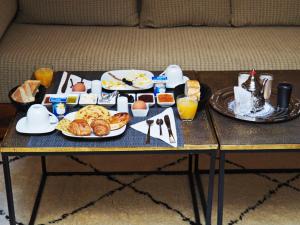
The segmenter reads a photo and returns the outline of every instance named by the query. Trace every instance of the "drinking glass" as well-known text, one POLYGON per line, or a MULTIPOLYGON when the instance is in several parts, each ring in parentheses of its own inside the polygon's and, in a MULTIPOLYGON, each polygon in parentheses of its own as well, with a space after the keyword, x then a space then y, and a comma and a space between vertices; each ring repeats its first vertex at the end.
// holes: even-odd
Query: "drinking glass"
POLYGON ((178 112, 180 117, 183 121, 192 121, 194 118, 196 114, 198 106, 198 100, 194 98, 188 97, 184 95, 179 95, 176 100, 178 112))
POLYGON ((42 85, 46 87, 46 88, 50 87, 53 77, 54 72, 53 67, 52 65, 37 65, 39 66, 35 66, 34 73, 34 75, 35 79, 40 81, 42 85))

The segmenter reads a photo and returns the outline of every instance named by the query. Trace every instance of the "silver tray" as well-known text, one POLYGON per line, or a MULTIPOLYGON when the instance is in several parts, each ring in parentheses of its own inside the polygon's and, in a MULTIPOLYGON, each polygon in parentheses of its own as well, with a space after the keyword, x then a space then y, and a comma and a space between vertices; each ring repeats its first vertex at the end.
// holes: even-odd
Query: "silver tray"
POLYGON ((223 115, 236 119, 256 123, 274 123, 288 121, 294 119, 300 115, 300 100, 292 96, 290 102, 288 109, 276 109, 277 101, 277 95, 273 90, 269 103, 274 107, 274 111, 268 115, 255 117, 244 115, 239 115, 235 114, 233 110, 228 107, 231 102, 234 101, 234 94, 233 87, 229 87, 218 91, 211 96, 210 100, 210 104, 212 108, 223 115))

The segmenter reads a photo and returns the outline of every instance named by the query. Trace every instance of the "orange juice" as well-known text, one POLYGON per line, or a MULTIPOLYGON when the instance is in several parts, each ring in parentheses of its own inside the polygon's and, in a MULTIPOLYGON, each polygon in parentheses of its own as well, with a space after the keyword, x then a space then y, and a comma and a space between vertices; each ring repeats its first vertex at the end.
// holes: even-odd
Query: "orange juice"
POLYGON ((37 68, 39 69, 35 70, 34 74, 36 79, 42 82, 40 83, 47 88, 50 86, 53 78, 53 70, 50 68, 37 68))
POLYGON ((196 114, 198 105, 198 101, 194 99, 188 97, 182 96, 180 98, 180 95, 177 99, 177 107, 179 115, 182 120, 191 121, 193 120, 196 114))

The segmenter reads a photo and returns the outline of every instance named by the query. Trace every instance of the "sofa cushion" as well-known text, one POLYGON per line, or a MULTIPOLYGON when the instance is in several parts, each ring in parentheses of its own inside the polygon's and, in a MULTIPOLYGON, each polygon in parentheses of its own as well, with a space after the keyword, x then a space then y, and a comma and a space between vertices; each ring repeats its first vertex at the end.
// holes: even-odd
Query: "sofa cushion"
POLYGON ((120 25, 133 26, 138 24, 138 16, 136 0, 19 0, 19 11, 17 21, 20 23, 45 24, 57 24, 80 25, 120 25))
POLYGON ((142 7, 141 12, 140 25, 143 27, 147 26, 152 27, 170 27, 174 26, 195 25, 227 26, 230 25, 230 0, 142 0, 142 7))
POLYGON ((55 70, 84 71, 99 71, 115 69, 135 69, 163 70, 170 64, 180 64, 184 70, 200 70, 207 71, 230 70, 247 70, 253 67, 259 70, 281 70, 288 69, 293 70, 300 69, 300 27, 253 27, 237 28, 201 27, 193 28, 189 27, 165 29, 140 29, 136 27, 113 27, 36 25, 20 24, 12 24, 0 43, 0 102, 8 101, 7 94, 10 88, 31 77, 34 66, 47 63, 53 65, 55 70))
POLYGON ((0 39, 4 33, 11 22, 15 16, 17 9, 17 0, 0 0, 0 39))
POLYGON ((257 25, 300 25, 300 0, 232 0, 232 23, 234 26, 257 25))

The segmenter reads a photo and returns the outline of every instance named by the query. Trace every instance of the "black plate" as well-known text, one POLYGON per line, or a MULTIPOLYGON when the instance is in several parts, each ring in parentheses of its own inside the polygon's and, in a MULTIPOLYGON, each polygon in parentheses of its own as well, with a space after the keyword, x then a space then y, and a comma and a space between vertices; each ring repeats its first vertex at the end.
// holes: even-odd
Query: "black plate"
POLYGON ((40 104, 43 100, 44 97, 46 93, 46 88, 44 86, 40 85, 41 86, 37 89, 39 90, 35 97, 35 101, 34 102, 24 103, 20 103, 13 100, 11 96, 12 96, 13 92, 21 85, 19 85, 10 90, 8 96, 13 105, 15 106, 17 110, 24 111, 26 112, 29 108, 31 105, 36 104, 40 104))
MULTIPOLYGON (((205 84, 200 82, 201 84, 201 94, 199 103, 198 108, 199 110, 204 109, 206 105, 212 94, 211 89, 208 85, 205 84)), ((178 96, 184 94, 185 84, 182 84, 175 87, 174 92, 175 100, 177 97, 178 96)))
POLYGON ((274 112, 266 116, 259 117, 255 117, 236 115, 233 111, 228 108, 228 104, 234 100, 234 94, 233 87, 229 87, 218 91, 214 93, 210 100, 210 104, 214 110, 225 116, 235 119, 248 122, 255 123, 275 123, 288 121, 297 118, 300 114, 300 100, 292 96, 291 98, 288 110, 280 109, 276 109, 277 97, 277 93, 273 90, 270 100, 270 104, 275 108, 274 112))

